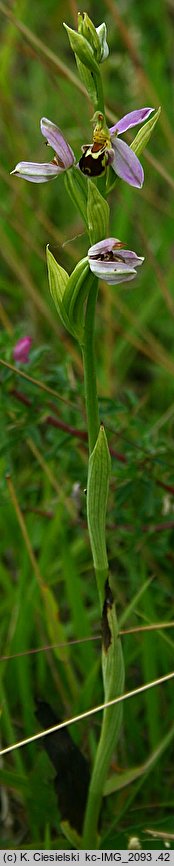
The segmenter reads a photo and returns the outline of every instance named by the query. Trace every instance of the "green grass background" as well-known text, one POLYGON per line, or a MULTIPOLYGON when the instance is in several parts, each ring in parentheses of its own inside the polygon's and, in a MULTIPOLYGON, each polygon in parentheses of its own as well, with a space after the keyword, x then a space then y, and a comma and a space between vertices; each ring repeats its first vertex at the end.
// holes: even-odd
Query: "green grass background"
MULTIPOLYGON (((1 134, 0 197, 1 297, 1 360, 13 364, 13 346, 19 337, 29 333, 33 340, 29 365, 18 368, 38 381, 37 386, 1 364, 1 510, 0 527, 1 655, 7 656, 50 644, 65 642, 67 646, 0 662, 2 745, 8 745, 38 730, 34 703, 40 698, 47 700, 61 719, 82 712, 103 699, 100 665, 100 641, 68 645, 73 638, 92 637, 100 633, 99 610, 86 525, 86 506, 87 442, 78 432, 86 430, 82 363, 76 344, 64 331, 58 319, 49 292, 44 250, 48 241, 55 256, 69 272, 87 250, 88 241, 82 221, 68 197, 62 177, 49 184, 33 185, 9 176, 19 160, 45 161, 45 144, 38 129, 41 115, 47 116, 62 128, 78 159, 82 143, 90 141, 92 108, 73 78, 78 75, 62 21, 75 28, 77 17, 76 0, 43 0, 33 5, 29 0, 0 4, 1 39, 0 46, 1 134), (80 502, 71 497, 76 483, 80 484, 80 502)), ((145 258, 145 264, 130 288, 101 286, 97 310, 96 341, 100 411, 112 451, 112 477, 107 522, 108 553, 118 612, 123 629, 174 620, 173 576, 174 500, 173 420, 174 416, 174 353, 173 124, 173 6, 171 0, 146 0, 145 4, 129 0, 81 3, 80 11, 86 10, 96 25, 106 20, 110 52, 108 61, 101 67, 107 108, 115 118, 143 105, 162 106, 161 117, 142 161, 145 171, 145 184, 141 192, 119 181, 110 196, 112 214, 111 233, 145 258)), ((117 772, 117 790, 104 799, 101 822, 100 848, 131 847, 130 839, 137 834, 143 848, 164 846, 161 837, 150 837, 149 830, 174 835, 172 745, 174 705, 172 682, 125 702, 123 728, 117 752, 113 755, 112 773, 117 772), (139 777, 123 788, 123 771, 142 764, 139 777), (158 747, 158 757, 151 771, 143 772, 143 765, 158 747)), ((2 801, 1 847, 62 848, 72 846, 64 834, 54 788, 54 771, 42 746, 37 743, 6 756, 1 761, 2 801)), ((126 690, 167 674, 173 667, 173 630, 160 630, 123 636, 126 667, 126 690)), ((100 726, 100 716, 72 726, 71 734, 92 765, 100 726)))

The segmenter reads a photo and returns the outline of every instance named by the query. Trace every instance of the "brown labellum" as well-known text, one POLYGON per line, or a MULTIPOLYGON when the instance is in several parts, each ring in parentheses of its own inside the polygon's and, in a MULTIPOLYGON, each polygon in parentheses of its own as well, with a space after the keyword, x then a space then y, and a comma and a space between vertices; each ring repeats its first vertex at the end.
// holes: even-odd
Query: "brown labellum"
POLYGON ((96 144, 86 147, 84 151, 82 156, 79 161, 79 167, 81 171, 89 176, 98 176, 102 175, 105 171, 106 166, 107 162, 107 155, 104 148, 99 148, 96 144))

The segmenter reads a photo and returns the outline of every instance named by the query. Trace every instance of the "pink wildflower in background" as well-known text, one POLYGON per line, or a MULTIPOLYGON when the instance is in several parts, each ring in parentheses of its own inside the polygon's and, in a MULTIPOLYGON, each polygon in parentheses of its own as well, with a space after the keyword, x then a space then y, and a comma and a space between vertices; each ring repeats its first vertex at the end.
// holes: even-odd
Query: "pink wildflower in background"
POLYGON ((32 338, 28 336, 19 339, 13 349, 13 356, 15 361, 26 364, 29 360, 29 353, 31 348, 32 342, 32 338))

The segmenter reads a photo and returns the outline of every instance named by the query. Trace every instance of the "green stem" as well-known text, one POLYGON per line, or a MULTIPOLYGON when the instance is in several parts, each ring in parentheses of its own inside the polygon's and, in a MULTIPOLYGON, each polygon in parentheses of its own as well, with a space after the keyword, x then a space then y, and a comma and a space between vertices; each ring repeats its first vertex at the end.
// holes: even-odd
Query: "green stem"
POLYGON ((96 110, 100 112, 105 116, 104 96, 103 91, 103 87, 102 80, 100 72, 100 70, 98 70, 98 74, 94 73, 94 78, 96 90, 96 110))
POLYGON ((91 453, 94 447, 99 431, 100 422, 99 415, 97 392, 96 375, 95 347, 94 344, 94 335, 95 313, 98 290, 98 282, 96 278, 91 287, 88 298, 86 310, 84 334, 84 342, 82 347, 84 368, 84 383, 86 403, 88 429, 89 447, 89 452, 91 453))
MULTIPOLYGON (((108 579, 109 570, 105 539, 105 521, 110 469, 110 459, 105 431, 99 420, 96 378, 94 335, 94 324, 97 294, 97 283, 96 278, 89 291, 85 319, 83 353, 85 390, 90 454, 89 461, 87 491, 87 505, 88 527, 102 615, 103 644, 102 649, 102 660, 104 695, 105 703, 122 694, 124 685, 124 666, 121 645, 118 635, 118 625, 114 601, 108 579)), ((104 711, 100 737, 96 753, 89 789, 84 822, 84 830, 82 840, 82 847, 88 849, 97 847, 97 828, 103 793, 104 785, 113 751, 118 739, 121 722, 121 706, 117 705, 104 711)))

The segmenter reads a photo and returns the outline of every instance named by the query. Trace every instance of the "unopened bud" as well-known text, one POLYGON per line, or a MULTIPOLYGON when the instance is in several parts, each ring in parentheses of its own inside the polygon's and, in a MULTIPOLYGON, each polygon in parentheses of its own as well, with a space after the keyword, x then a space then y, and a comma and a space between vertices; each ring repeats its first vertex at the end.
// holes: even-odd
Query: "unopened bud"
POLYGON ((108 57, 109 53, 109 47, 107 43, 107 30, 105 22, 104 22, 96 28, 96 32, 98 36, 100 43, 100 62, 103 62, 108 57))
POLYGON ((98 72, 98 65, 95 59, 94 51, 89 41, 80 33, 75 31, 71 28, 64 24, 66 30, 68 35, 71 47, 77 57, 90 71, 94 72, 98 72))
POLYGON ((100 62, 101 55, 101 51, 100 40, 95 27, 93 23, 86 12, 84 12, 83 15, 79 14, 78 19, 78 32, 84 36, 84 37, 90 45, 94 53, 95 59, 100 62))

